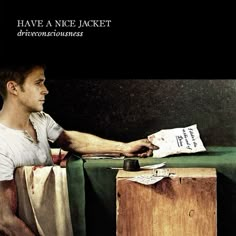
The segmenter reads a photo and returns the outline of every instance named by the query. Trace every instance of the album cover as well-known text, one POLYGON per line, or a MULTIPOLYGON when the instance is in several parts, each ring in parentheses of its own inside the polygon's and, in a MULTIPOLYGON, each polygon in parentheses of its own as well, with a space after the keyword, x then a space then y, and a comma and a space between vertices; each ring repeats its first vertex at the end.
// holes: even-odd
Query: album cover
MULTIPOLYGON (((235 126, 236 115, 235 104, 236 81, 235 76, 235 45, 233 35, 235 14, 232 14, 232 3, 217 3, 213 1, 199 1, 195 2, 183 1, 142 2, 78 1, 51 2, 47 1, 33 2, 18 1, 13 3, 5 0, 1 3, 0 66, 5 68, 10 65, 37 64, 45 65, 45 84, 49 92, 45 98, 44 111, 49 114, 65 129, 89 133, 108 139, 127 142, 143 138, 160 130, 197 125, 204 145, 209 152, 209 158, 233 153, 236 141, 235 126)), ((115 192, 107 193, 103 187, 97 192, 91 187, 100 176, 92 176, 86 183, 91 192, 87 193, 87 214, 81 227, 85 226, 84 221, 91 222, 78 235, 97 235, 115 235, 116 227, 115 202, 109 210, 103 207, 105 200, 114 199, 115 192), (92 204, 91 199, 95 199, 96 205, 92 204), (95 192, 105 199, 99 199, 95 192), (93 211, 93 207, 97 207, 98 211, 93 211)), ((230 209, 235 199, 233 191, 235 178, 220 165, 219 191, 218 196, 220 200, 218 216, 219 222, 218 231, 220 235, 229 235, 233 229, 231 220, 236 208, 230 209)), ((78 216, 74 212, 72 221, 76 221, 78 216)), ((109 182, 114 190, 115 182, 109 182)), ((52 148, 59 148, 54 144, 50 144, 52 148)), ((112 173, 106 169, 107 176, 112 173)), ((74 231, 78 225, 73 223, 74 231)), ((1 108, 4 100, 0 100, 1 108)), ((227 167, 232 165, 227 162, 227 167)))

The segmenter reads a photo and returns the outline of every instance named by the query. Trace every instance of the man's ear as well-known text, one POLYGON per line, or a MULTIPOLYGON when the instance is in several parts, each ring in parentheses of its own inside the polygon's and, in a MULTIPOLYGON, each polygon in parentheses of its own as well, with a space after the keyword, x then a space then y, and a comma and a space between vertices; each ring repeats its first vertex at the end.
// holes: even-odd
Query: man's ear
POLYGON ((8 81, 6 87, 8 92, 12 94, 17 95, 18 88, 17 87, 17 83, 14 81, 8 81))

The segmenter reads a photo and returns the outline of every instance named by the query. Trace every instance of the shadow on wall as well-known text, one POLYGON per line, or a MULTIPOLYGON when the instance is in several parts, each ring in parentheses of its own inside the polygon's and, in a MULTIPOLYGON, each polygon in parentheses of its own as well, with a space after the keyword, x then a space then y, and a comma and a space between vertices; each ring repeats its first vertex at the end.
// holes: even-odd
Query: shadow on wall
POLYGON ((73 129, 92 133, 106 138, 127 141, 144 137, 161 129, 182 127, 197 124, 203 141, 205 145, 236 145, 236 111, 235 107, 236 101, 236 81, 232 80, 158 80, 154 79, 132 80, 81 80, 75 79, 73 80, 48 80, 47 85, 50 92, 47 96, 47 101, 45 105, 45 111, 51 114, 54 119, 66 129, 73 129))
POLYGON ((46 84, 49 90, 49 93, 46 98, 45 109, 57 122, 65 128, 89 132, 100 136, 106 138, 124 141, 128 141, 144 137, 161 129, 184 127, 197 123, 204 145, 226 145, 224 146, 236 145, 236 80, 161 80, 151 79, 133 80, 135 79, 126 80, 122 79, 118 80, 57 80, 49 79, 46 84))

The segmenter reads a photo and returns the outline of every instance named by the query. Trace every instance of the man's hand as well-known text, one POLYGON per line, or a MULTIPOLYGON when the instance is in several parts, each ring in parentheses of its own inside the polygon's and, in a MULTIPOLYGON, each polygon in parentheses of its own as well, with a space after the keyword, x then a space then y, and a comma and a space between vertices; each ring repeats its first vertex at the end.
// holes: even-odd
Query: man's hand
POLYGON ((156 150, 160 148, 154 145, 147 139, 141 139, 139 140, 138 140, 127 143, 124 144, 123 149, 124 150, 122 154, 128 157, 135 157, 133 156, 140 157, 147 157, 152 155, 153 154, 153 150, 156 150))
POLYGON ((64 168, 64 164, 65 160, 64 159, 66 155, 68 152, 69 151, 65 151, 59 148, 51 148, 52 159, 54 164, 61 165, 62 161, 63 162, 63 166, 64 168))

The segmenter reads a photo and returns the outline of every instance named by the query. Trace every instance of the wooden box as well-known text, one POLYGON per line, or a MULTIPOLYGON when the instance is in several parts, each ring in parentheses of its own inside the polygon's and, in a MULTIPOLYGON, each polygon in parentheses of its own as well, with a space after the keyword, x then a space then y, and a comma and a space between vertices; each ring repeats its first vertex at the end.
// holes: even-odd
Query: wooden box
POLYGON ((144 185, 128 180, 128 178, 146 174, 150 175, 151 170, 131 172, 119 170, 116 181, 116 236, 217 236, 217 215, 216 182, 216 170, 213 168, 169 168, 170 172, 177 174, 172 178, 167 177, 152 185, 144 185))

